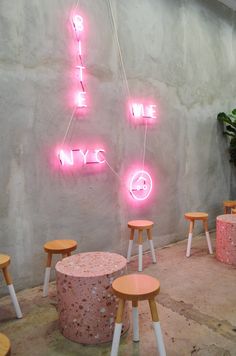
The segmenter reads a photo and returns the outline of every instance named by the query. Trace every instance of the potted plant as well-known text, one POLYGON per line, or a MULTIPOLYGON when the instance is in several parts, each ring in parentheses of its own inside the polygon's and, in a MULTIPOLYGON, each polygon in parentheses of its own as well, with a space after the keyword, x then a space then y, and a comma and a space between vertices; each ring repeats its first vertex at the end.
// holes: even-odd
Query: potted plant
POLYGON ((217 117, 218 121, 222 123, 223 127, 223 134, 228 136, 229 138, 229 144, 230 162, 232 162, 236 167, 236 109, 233 109, 231 113, 227 114, 223 112, 219 113, 217 117))

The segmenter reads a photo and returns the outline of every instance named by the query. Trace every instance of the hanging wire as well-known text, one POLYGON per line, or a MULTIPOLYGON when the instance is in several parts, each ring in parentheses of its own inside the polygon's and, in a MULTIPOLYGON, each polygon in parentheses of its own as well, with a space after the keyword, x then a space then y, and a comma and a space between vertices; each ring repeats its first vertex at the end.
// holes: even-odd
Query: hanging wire
POLYGON ((142 167, 142 172, 144 169, 145 158, 146 152, 146 148, 147 132, 147 120, 146 118, 145 131, 144 139, 143 152, 142 167))
MULTIPOLYGON (((62 148, 66 140, 69 130, 75 114, 76 110, 76 106, 74 106, 68 125, 66 129, 65 134, 62 141, 62 148)), ((73 8, 70 13, 69 18, 68 20, 72 23, 71 19, 72 15, 77 9, 79 5, 80 1, 81 0, 77 0, 77 2, 75 6, 73 8)))
MULTIPOLYGON (((113 8, 111 2, 111 0, 108 0, 108 2, 111 14, 115 37, 117 44, 122 69, 125 81, 125 83, 128 95, 130 98, 130 91, 127 76, 126 72, 123 58, 120 44, 119 40, 117 27, 114 14, 113 8)), ((142 156, 142 169, 144 169, 145 158, 146 154, 146 147, 147 129, 147 119, 146 121, 144 138, 144 142, 142 156)))
POLYGON ((76 109, 76 106, 75 106, 71 115, 66 131, 62 142, 62 146, 63 146, 67 137, 72 121, 73 120, 76 109))
POLYGON ((128 82, 125 68, 120 43, 119 41, 117 27, 115 19, 114 13, 111 2, 112 1, 108 0, 108 2, 110 10, 112 21, 112 22, 114 29, 114 33, 117 44, 122 69, 125 81, 125 83, 128 95, 130 98, 130 91, 128 82))
POLYGON ((120 181, 121 179, 120 175, 116 172, 115 171, 111 166, 105 158, 105 162, 110 169, 119 179, 120 181))

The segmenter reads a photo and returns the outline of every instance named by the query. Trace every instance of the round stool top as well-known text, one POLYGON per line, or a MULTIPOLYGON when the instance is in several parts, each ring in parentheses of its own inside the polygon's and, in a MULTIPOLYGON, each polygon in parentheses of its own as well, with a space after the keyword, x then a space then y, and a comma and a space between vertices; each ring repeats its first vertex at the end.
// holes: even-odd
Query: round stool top
POLYGON ((10 342, 9 340, 4 334, 0 333, 0 354, 1 356, 5 356, 9 355, 10 349, 10 342))
POLYGON ((114 292, 118 297, 129 300, 143 300, 155 298, 153 297, 158 294, 160 289, 160 282, 156 279, 148 275, 142 274, 131 274, 127 275, 117 278, 112 284, 112 288, 114 292))
POLYGON ((53 241, 48 241, 48 242, 44 244, 44 248, 45 252, 54 253, 61 253, 70 252, 76 249, 77 247, 77 242, 74 240, 51 240, 53 241))
POLYGON ((145 228, 149 228, 153 227, 154 224, 153 221, 145 220, 132 220, 134 221, 129 221, 128 223, 128 227, 131 228, 138 228, 136 229, 145 228))
POLYGON ((10 264, 10 256, 2 254, 0 254, 0 268, 4 268, 10 264))
POLYGON ((226 207, 235 208, 236 206, 236 200, 226 200, 228 201, 224 201, 224 206, 226 207))
POLYGON ((208 218, 208 214, 203 212, 187 212, 189 213, 185 213, 184 215, 187 220, 207 220, 208 218))
POLYGON ((216 217, 217 221, 223 222, 223 223, 236 224, 236 215, 234 214, 226 214, 222 215, 216 217))
POLYGON ((81 253, 65 258, 57 263, 55 267, 57 272, 70 276, 75 277, 96 277, 111 274, 122 269, 122 268, 126 267, 127 261, 124 257, 120 255, 115 253, 103 252, 90 252, 86 253, 81 253))
POLYGON ((233 214, 236 214, 236 208, 235 208, 231 210, 232 215, 233 214))

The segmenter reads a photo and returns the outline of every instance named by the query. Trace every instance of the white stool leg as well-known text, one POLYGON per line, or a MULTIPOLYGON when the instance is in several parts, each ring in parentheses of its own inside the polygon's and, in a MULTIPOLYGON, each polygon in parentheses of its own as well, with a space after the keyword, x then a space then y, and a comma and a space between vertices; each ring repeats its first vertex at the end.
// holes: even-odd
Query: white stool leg
POLYGON ((213 253, 210 237, 209 232, 208 230, 205 234, 206 234, 206 236, 209 252, 210 254, 214 254, 213 253))
POLYGON ((142 272, 142 256, 143 252, 142 241, 142 230, 139 230, 138 233, 138 248, 139 252, 138 261, 138 271, 141 272, 142 272))
POLYGON ((48 288, 50 277, 50 275, 51 267, 46 267, 45 272, 44 280, 43 293, 43 297, 47 297, 48 295, 48 288))
POLYGON ((138 247, 139 251, 138 262, 138 271, 141 272, 142 272, 142 260, 143 248, 142 244, 139 244, 138 247))
POLYGON ((154 263, 158 262, 156 261, 156 257, 154 248, 153 244, 153 240, 149 240, 150 248, 153 262, 154 263))
POLYGON ((116 319, 115 327, 113 337, 111 353, 110 355, 113 356, 117 356, 118 354, 119 345, 120 341, 120 337, 122 328, 122 321, 125 304, 125 300, 121 299, 120 298, 119 302, 116 319))
POLYGON ((190 257, 191 249, 192 237, 193 235, 194 221, 190 221, 190 225, 188 238, 187 249, 186 253, 186 257, 190 257))
POLYGON ((154 329, 156 338, 158 351, 160 356, 166 356, 165 346, 164 343, 161 329, 159 320, 158 322, 153 322, 154 329))
POLYGON ((187 248, 186 257, 190 257, 191 248, 192 238, 192 233, 189 233, 188 238, 187 248))
POLYGON ((139 323, 138 310, 138 306, 137 302, 132 302, 132 313, 133 329, 133 340, 134 342, 138 342, 139 340, 139 323))
POLYGON ((152 235, 151 229, 147 229, 147 234, 149 242, 151 252, 153 263, 156 263, 156 259, 155 252, 153 244, 152 235))
POLYGON ((213 254, 213 252, 211 242, 209 233, 208 228, 208 221, 204 221, 203 223, 204 225, 206 238, 208 246, 209 253, 212 254, 213 254))
POLYGON ((131 253, 133 244, 133 240, 129 240, 128 250, 127 257, 127 261, 130 262, 131 253))
POLYGON ((115 323, 115 327, 113 337, 111 353, 111 356, 117 356, 118 354, 119 345, 120 341, 120 337, 122 328, 122 323, 115 323))
POLYGON ((16 313, 17 318, 22 318, 22 316, 23 316, 17 299, 15 291, 13 284, 9 284, 8 287, 11 299, 16 313))
POLYGON ((163 338, 160 325, 159 318, 158 314, 157 309, 156 303, 154 299, 150 299, 152 300, 149 300, 149 304, 151 312, 153 324, 154 329, 157 343, 158 353, 159 351, 159 356, 166 356, 166 353, 163 338))

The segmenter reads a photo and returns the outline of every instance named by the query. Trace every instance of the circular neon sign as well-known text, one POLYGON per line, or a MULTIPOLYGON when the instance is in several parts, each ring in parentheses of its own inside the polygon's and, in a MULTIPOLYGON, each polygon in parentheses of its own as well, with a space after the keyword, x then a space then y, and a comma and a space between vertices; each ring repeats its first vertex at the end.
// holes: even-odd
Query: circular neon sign
POLYGON ((129 190, 131 195, 135 200, 142 201, 148 198, 152 190, 152 179, 150 175, 147 171, 141 170, 139 170, 134 173, 131 178, 129 186, 129 190))

